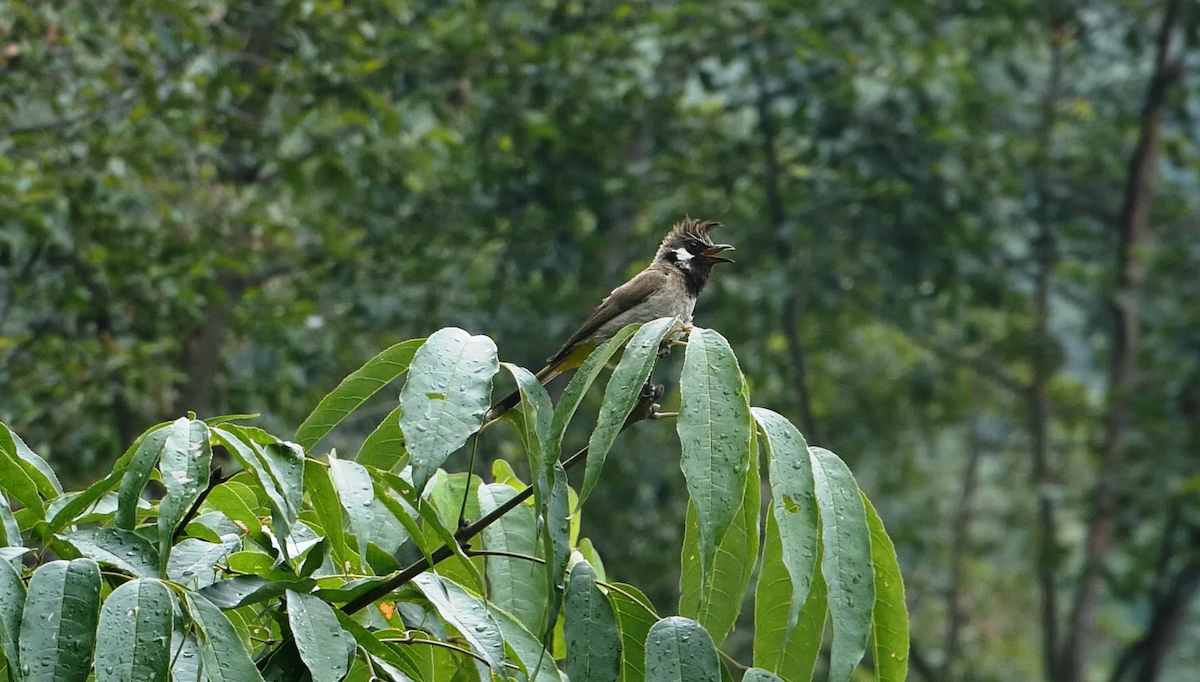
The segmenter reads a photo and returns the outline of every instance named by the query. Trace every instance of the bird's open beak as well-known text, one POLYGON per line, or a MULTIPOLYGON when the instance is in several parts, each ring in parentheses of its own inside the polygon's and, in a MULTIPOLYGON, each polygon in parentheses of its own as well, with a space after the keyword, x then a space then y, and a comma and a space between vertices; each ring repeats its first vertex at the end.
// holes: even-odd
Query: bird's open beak
POLYGON ((702 252, 702 255, 716 261, 732 263, 735 262, 733 259, 720 255, 722 252, 735 250, 734 246, 726 244, 716 244, 702 252))

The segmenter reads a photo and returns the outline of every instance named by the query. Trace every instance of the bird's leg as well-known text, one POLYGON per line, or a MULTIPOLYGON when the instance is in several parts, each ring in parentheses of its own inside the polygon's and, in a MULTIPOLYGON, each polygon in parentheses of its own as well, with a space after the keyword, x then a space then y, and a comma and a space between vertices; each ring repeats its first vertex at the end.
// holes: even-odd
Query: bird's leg
POLYGON ((692 330, 692 325, 677 319, 675 328, 668 334, 660 346, 658 353, 658 357, 664 357, 669 354, 672 347, 677 346, 686 346, 686 338, 692 330))
POLYGON ((654 384, 647 382, 640 391, 638 401, 626 420, 626 424, 634 423, 646 419, 654 419, 659 407, 658 401, 665 392, 665 387, 661 384, 654 384))

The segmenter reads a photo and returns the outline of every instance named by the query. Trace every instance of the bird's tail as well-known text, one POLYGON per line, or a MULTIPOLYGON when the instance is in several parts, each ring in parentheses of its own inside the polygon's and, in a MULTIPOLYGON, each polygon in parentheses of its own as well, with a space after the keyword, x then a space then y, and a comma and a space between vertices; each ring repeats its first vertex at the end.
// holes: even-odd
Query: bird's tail
MULTIPOLYGON (((485 423, 494 421, 500 418, 506 413, 520 403, 521 398, 519 390, 514 390, 504 398, 494 403, 488 411, 485 418, 485 423)), ((541 384, 546 384, 563 372, 562 368, 551 365, 544 368, 535 375, 541 384)))

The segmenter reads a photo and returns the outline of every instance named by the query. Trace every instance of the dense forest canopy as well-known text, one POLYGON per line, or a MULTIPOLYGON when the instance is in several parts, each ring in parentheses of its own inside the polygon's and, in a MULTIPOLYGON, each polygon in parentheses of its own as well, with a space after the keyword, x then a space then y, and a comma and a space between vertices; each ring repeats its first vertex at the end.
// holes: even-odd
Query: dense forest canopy
MULTIPOLYGON (((737 265, 723 266, 699 302, 696 321, 730 339, 757 401, 793 418, 810 442, 842 452, 897 542, 912 618, 914 680, 1194 680, 1200 661, 1195 592, 1200 576, 1200 154, 1200 6, 1187 0, 610 2, 451 2, 10 0, 0 6, 0 418, 74 483, 100 477, 143 428, 179 414, 257 413, 271 432, 290 432, 339 379, 390 344, 453 324, 495 338, 504 357, 536 369, 610 289, 646 265, 666 229, 686 215, 723 222, 719 240, 737 245, 737 265)), ((674 601, 684 496, 672 435, 641 426, 592 496, 587 528, 617 578, 637 578, 660 608, 674 601)), ((391 409, 381 402, 341 427, 328 444, 352 447, 391 409)), ((510 454, 483 436, 479 452, 488 461, 510 454)), ((725 648, 750 646, 743 622, 725 648)))

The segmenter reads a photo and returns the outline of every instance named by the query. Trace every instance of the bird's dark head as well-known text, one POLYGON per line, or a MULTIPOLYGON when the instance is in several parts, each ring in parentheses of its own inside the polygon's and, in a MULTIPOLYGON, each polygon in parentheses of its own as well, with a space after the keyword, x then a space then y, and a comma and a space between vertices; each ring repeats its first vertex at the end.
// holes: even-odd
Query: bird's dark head
POLYGON ((721 224, 711 221, 701 221, 687 218, 674 227, 661 243, 656 254, 656 260, 667 263, 678 269, 686 278, 691 289, 697 294, 705 286, 714 266, 720 262, 735 262, 722 254, 735 248, 731 245, 713 243, 710 232, 721 224))

